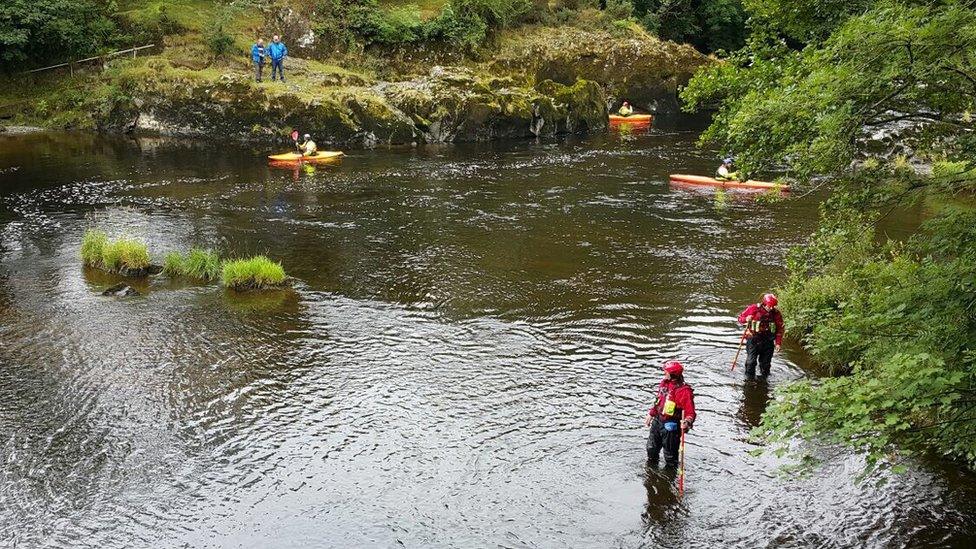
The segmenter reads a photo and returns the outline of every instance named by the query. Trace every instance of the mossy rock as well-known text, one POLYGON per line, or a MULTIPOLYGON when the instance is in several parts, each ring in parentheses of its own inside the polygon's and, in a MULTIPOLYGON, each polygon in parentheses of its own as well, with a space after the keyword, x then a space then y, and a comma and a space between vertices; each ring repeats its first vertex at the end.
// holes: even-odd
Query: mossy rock
POLYGON ((571 87, 579 80, 597 82, 614 103, 625 98, 640 109, 655 112, 676 112, 679 108, 676 90, 688 81, 698 68, 712 61, 689 46, 664 41, 642 33, 634 33, 625 37, 615 36, 603 31, 592 31, 567 27, 554 28, 542 28, 512 36, 503 43, 489 69, 496 73, 515 76, 528 75, 535 82, 541 83, 548 80, 571 87))

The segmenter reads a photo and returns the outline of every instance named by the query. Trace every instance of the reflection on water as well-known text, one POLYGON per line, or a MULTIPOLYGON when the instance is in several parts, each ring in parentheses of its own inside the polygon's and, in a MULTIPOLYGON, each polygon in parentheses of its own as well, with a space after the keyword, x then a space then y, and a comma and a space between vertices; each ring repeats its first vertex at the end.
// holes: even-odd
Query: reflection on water
MULTIPOLYGON (((782 252, 803 240, 816 224, 816 197, 797 198, 765 206, 736 195, 721 209, 707 190, 690 192, 667 185, 669 172, 710 173, 714 159, 694 148, 694 134, 659 128, 645 134, 576 140, 351 152, 341 166, 282 172, 263 165, 267 150, 213 148, 197 142, 109 139, 52 134, 0 139, 0 430, 0 538, 17 546, 515 546, 519 547, 692 546, 963 546, 973 541, 974 479, 927 463, 884 484, 855 482, 862 460, 847 454, 805 479, 783 478, 775 457, 752 457, 748 434, 768 402, 768 389, 727 370, 740 338, 732 316, 782 276, 782 252), (118 279, 81 268, 77 250, 86 227, 145 239, 155 257, 190 246, 212 247, 232 256, 265 252, 299 280, 293 291, 244 296, 210 285, 155 277, 138 286, 144 297, 115 300, 98 294, 118 279), (687 441, 685 497, 678 502, 671 472, 646 469, 643 420, 665 357, 684 361, 701 415, 687 441)), ((807 375, 797 348, 774 358, 771 386, 807 375)))
POLYGON ((765 412, 770 396, 770 390, 768 381, 764 379, 755 379, 753 380, 744 380, 742 386, 742 399, 737 413, 737 417, 747 429, 755 428, 760 424, 762 414, 765 412))

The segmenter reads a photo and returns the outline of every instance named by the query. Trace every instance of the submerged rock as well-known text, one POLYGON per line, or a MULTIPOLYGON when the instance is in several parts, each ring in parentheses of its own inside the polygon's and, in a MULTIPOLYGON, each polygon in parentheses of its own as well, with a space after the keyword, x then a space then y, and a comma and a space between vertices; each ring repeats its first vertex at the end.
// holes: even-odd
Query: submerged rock
POLYGON ((141 296, 141 293, 130 286, 123 283, 119 283, 103 291, 101 295, 105 296, 120 297, 141 296))
POLYGON ((138 278, 160 274, 164 268, 160 265, 149 265, 142 268, 131 268, 123 267, 117 270, 116 274, 126 277, 138 278))

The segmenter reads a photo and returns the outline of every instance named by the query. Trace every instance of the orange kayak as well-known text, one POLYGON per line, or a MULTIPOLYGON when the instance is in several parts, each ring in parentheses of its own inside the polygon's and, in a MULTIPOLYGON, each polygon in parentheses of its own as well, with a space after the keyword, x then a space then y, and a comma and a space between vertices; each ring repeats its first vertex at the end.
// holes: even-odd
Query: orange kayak
POLYGON ((627 123, 638 124, 646 124, 651 123, 654 115, 648 114, 634 114, 627 116, 622 116, 614 114, 609 115, 609 120, 611 124, 627 123))
POLYGON ((779 190, 785 192, 789 192, 790 188, 786 185, 775 183, 751 180, 745 181, 725 181, 709 177, 693 175, 677 174, 670 174, 670 180, 672 183, 713 186, 728 189, 734 189, 738 188, 745 189, 779 190))
POLYGON ((320 163, 339 163, 344 153, 339 151, 320 151, 316 156, 305 156, 294 152, 272 155, 268 155, 268 160, 273 163, 311 163, 315 164, 320 163))

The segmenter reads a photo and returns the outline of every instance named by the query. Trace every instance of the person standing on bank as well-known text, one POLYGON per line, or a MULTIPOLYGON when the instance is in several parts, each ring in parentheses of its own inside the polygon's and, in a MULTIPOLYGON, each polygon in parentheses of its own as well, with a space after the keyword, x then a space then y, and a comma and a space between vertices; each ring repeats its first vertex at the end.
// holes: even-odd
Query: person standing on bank
POLYGON ((287 48, 283 42, 281 42, 279 35, 274 35, 271 43, 267 49, 268 55, 270 58, 272 71, 271 80, 275 82, 276 76, 276 71, 282 83, 286 82, 283 72, 283 59, 287 56, 288 52, 287 48))
POLYGON ((266 55, 265 47, 263 39, 258 38, 256 42, 251 49, 252 62, 255 64, 255 72, 256 82, 262 82, 262 77, 263 67, 265 63, 266 55))
POLYGON ((683 381, 683 365, 679 362, 670 360, 664 363, 664 378, 658 386, 655 400, 645 420, 645 425, 650 428, 647 444, 648 459, 654 466, 658 463, 661 450, 664 449, 665 465, 677 467, 679 463, 679 448, 682 432, 690 431, 696 417, 692 387, 683 381))
POLYGON ((774 294, 768 293, 763 296, 761 301, 746 308, 738 317, 738 323, 745 328, 746 347, 747 355, 745 363, 745 374, 747 379, 755 378, 757 362, 759 367, 759 375, 762 380, 770 375, 772 355, 780 350, 784 331, 784 324, 781 312, 775 307, 779 302, 774 294))

